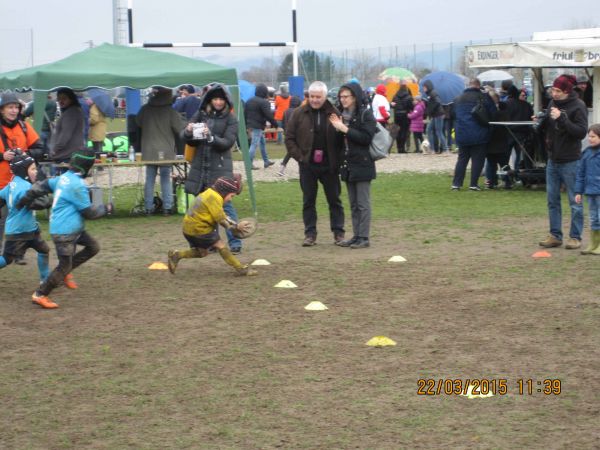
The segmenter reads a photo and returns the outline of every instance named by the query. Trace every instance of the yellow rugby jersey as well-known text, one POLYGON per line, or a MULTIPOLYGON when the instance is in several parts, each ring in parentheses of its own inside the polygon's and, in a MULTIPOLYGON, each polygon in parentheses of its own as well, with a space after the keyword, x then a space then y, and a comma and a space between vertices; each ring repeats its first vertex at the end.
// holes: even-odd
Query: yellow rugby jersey
POLYGON ((217 226, 221 222, 227 218, 223 209, 223 199, 220 194, 211 188, 209 188, 198 195, 195 200, 193 205, 189 208, 183 220, 183 232, 188 235, 195 236, 211 233, 217 226))

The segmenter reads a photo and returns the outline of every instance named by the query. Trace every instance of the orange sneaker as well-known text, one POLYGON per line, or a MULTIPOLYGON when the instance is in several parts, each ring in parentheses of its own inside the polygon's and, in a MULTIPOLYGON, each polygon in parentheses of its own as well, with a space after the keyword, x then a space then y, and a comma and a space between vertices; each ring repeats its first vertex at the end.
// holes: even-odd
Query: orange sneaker
POLYGON ((37 293, 37 291, 32 294, 32 302, 37 304, 46 309, 54 309, 59 307, 57 303, 52 302, 48 297, 37 293))
POLYGON ((69 289, 78 289, 78 286, 74 279, 73 275, 71 274, 69 274, 65 276, 64 281, 65 286, 69 289))

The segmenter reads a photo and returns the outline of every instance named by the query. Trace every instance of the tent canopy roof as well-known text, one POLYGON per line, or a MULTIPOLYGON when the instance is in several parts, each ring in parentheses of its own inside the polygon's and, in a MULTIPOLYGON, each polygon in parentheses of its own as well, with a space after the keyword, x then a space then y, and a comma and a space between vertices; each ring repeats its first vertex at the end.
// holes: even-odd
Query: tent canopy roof
POLYGON ((583 30, 564 30, 560 32, 554 32, 536 33, 532 41, 525 42, 467 46, 466 51, 470 68, 512 67, 555 67, 559 68, 574 67, 600 67, 600 28, 583 30))
POLYGON ((170 53, 109 44, 105 43, 97 47, 88 49, 71 55, 59 61, 29 68, 0 74, 0 89, 9 89, 50 91, 62 87, 69 87, 75 90, 83 90, 93 87, 107 88, 126 87, 136 89, 144 89, 154 85, 174 87, 184 84, 203 85, 217 81, 231 86, 237 84, 236 70, 170 53))

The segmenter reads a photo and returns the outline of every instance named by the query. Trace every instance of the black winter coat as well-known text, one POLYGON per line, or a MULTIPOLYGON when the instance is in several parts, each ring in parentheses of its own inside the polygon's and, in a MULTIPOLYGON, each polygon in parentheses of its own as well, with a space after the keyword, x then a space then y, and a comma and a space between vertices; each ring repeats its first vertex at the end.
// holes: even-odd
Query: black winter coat
POLYGON ((567 99, 558 101, 551 100, 548 106, 548 117, 540 126, 544 133, 544 137, 549 159, 557 163, 563 163, 575 161, 580 158, 581 150, 581 141, 586 137, 588 125, 587 116, 587 109, 584 102, 580 100, 575 92, 572 92, 567 99), (552 119, 549 115, 549 111, 554 105, 563 112, 557 120, 552 119))
POLYGON ((194 140, 192 134, 183 131, 182 136, 187 144, 196 147, 196 152, 191 164, 185 185, 186 192, 196 195, 213 185, 215 180, 222 176, 233 177, 233 166, 231 150, 236 141, 238 130, 238 120, 232 112, 232 101, 222 85, 216 85, 204 95, 199 111, 193 117, 190 123, 206 123, 214 139, 211 143, 204 141, 194 140), (206 106, 218 88, 225 92, 227 103, 223 111, 212 111, 206 106))
POLYGON ((245 106, 245 119, 247 127, 253 129, 264 129, 267 121, 276 126, 277 122, 274 117, 269 101, 267 100, 268 88, 262 84, 256 86, 256 95, 248 100, 245 106))
POLYGON ((340 171, 342 181, 353 182, 370 181, 376 178, 376 172, 375 163, 370 156, 369 151, 370 144, 376 132, 376 122, 374 117, 372 111, 363 105, 362 96, 362 92, 357 84, 353 83, 349 83, 341 87, 352 90, 356 100, 356 105, 361 105, 354 113, 348 125, 349 129, 344 140, 344 161, 340 171))
POLYGON ((434 118, 445 114, 442 105, 441 100, 438 94, 434 89, 433 84, 430 80, 426 80, 423 85, 427 88, 427 96, 426 105, 425 116, 429 118, 434 118))
MULTIPOLYGON (((509 139, 510 135, 508 129, 504 126, 491 126, 490 140, 485 151, 487 155, 502 154, 510 154, 511 150, 509 143, 509 139)), ((491 117, 492 121, 497 122, 504 122, 509 120, 509 113, 505 105, 500 104, 500 109, 494 112, 491 117)))
POLYGON ((404 90, 400 89, 396 94, 392 100, 393 103, 395 103, 394 110, 394 114, 396 119, 402 116, 406 116, 410 112, 413 110, 413 98, 408 90, 404 90))
MULTIPOLYGON (((510 121, 530 121, 533 114, 533 107, 526 101, 511 98, 506 103, 510 121)), ((523 126, 513 127, 512 132, 521 139, 523 139, 529 135, 531 131, 530 127, 523 126)))

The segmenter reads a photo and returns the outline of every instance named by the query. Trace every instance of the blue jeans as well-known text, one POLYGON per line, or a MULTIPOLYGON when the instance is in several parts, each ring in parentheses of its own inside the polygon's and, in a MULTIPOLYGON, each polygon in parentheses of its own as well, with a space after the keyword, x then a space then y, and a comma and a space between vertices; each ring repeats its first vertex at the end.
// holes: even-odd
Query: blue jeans
POLYGON ((590 226, 591 230, 596 231, 600 231, 600 195, 587 195, 588 202, 589 208, 590 222, 590 226))
MULTIPOLYGON (((226 215, 236 222, 238 221, 238 217, 237 212, 234 207, 232 202, 230 201, 224 204, 223 208, 226 215)), ((229 248, 240 248, 241 250, 242 245, 242 241, 234 236, 230 230, 226 230, 227 240, 228 238, 228 244, 229 248)))
POLYGON ((575 187, 577 161, 565 163, 558 163, 548 160, 546 171, 546 180, 547 200, 549 215, 550 234, 560 240, 563 240, 562 225, 562 221, 561 198, 560 193, 561 183, 565 186, 571 211, 571 219, 569 237, 581 240, 581 236, 583 227, 583 206, 575 202, 574 185, 575 187))
POLYGON ((443 116, 437 116, 439 117, 431 118, 427 128, 427 135, 431 148, 433 149, 435 145, 435 140, 434 136, 437 136, 437 141, 440 146, 436 149, 441 152, 448 149, 444 135, 443 116))
POLYGON ((446 140, 447 148, 451 150, 453 142, 452 136, 452 132, 454 127, 454 120, 452 119, 444 118, 443 122, 444 124, 444 129, 446 136, 446 140))
MULTIPOLYGON (((283 131, 278 131, 277 134, 277 144, 282 144, 283 142, 283 131)), ((277 127, 279 128, 283 128, 283 122, 282 120, 278 120, 277 123, 277 127)))
POLYGON ((266 150, 266 141, 264 135, 264 131, 261 129, 251 129, 251 144, 249 149, 249 153, 251 162, 253 162, 255 155, 257 146, 260 145, 260 149, 263 160, 265 164, 268 163, 269 159, 266 150))
POLYGON ((153 211, 154 207, 154 191, 157 172, 160 172, 160 185, 164 211, 170 211, 173 206, 173 194, 171 177, 172 171, 172 167, 168 166, 146 165, 146 178, 144 192, 145 207, 146 211, 153 211))

